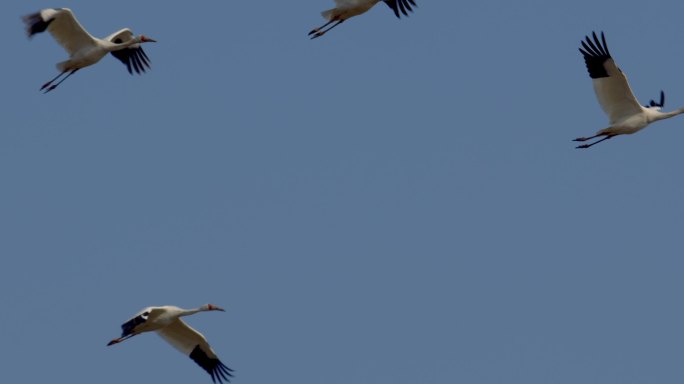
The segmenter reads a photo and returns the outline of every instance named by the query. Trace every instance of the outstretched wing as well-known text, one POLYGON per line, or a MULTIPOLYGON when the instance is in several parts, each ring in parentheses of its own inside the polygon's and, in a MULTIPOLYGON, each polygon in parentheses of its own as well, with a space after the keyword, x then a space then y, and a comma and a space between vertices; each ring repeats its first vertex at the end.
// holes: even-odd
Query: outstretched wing
POLYGON ((588 36, 581 42, 582 48, 579 49, 583 56, 590 76, 592 80, 595 92, 598 100, 604 112, 608 115, 611 124, 615 124, 624 118, 641 112, 642 108, 633 93, 629 85, 626 77, 618 67, 610 55, 603 32, 602 31, 600 41, 595 32, 592 34, 593 40, 588 36))
POLYGON ((186 323, 179 319, 171 324, 158 330, 157 333, 169 343, 183 354, 187 355, 201 367, 211 375, 213 382, 221 384, 223 380, 229 382, 233 371, 221 362, 206 340, 203 335, 186 324, 186 323))
MULTIPOLYGON (((150 69, 150 60, 142 48, 140 44, 135 44, 123 49, 111 52, 112 55, 125 64, 129 73, 132 74, 134 70, 137 74, 145 73, 146 68, 150 69)), ((127 28, 125 28, 109 36, 104 39, 116 44, 121 44, 135 38, 131 30, 127 28)))
POLYGON ((71 55, 84 48, 96 45, 95 38, 88 33, 77 20, 71 10, 67 8, 60 8, 58 9, 45 9, 33 14, 27 15, 22 18, 26 26, 26 30, 29 37, 46 30, 51 33, 55 40, 71 55))
POLYGON ((400 10, 403 15, 408 16, 408 11, 413 11, 411 5, 417 7, 417 4, 412 0, 383 0, 394 12, 397 18, 400 18, 400 10))
POLYGON ((150 314, 149 309, 145 309, 121 325, 122 331, 122 336, 120 337, 125 337, 130 335, 136 332, 136 330, 140 328, 146 323, 148 319, 150 314))
POLYGON ((154 319, 164 312, 156 307, 146 307, 121 325, 122 331, 122 338, 131 335, 149 331, 154 329, 154 319))

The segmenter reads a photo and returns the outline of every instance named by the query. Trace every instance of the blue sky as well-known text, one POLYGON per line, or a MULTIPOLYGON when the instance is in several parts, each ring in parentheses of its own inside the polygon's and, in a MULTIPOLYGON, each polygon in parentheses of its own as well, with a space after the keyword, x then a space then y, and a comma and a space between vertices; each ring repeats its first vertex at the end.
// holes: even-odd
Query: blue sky
POLYGON ((619 137, 586 151, 575 150, 572 139, 608 126, 597 103, 578 48, 581 39, 593 30, 605 30, 611 53, 629 77, 636 96, 644 103, 666 91, 666 111, 684 105, 682 1, 624 2, 468 2, 419 0, 415 13, 398 21, 383 3, 313 42, 305 34, 323 23, 320 12, 333 6, 328 0, 204 2, 159 8, 155 2, 15 1, 5 3, 0 29, 5 39, 2 116, 0 135, 0 303, 4 309, 1 382, 143 383, 210 382, 209 376, 155 335, 144 335, 114 347, 104 347, 126 319, 145 306, 170 304, 191 308, 208 302, 227 308, 227 313, 200 313, 187 321, 205 334, 223 361, 236 371, 235 383, 540 383, 681 383, 684 373, 682 226, 684 222, 682 165, 683 119, 665 120, 635 135, 619 137), (102 37, 126 26, 160 41, 145 47, 154 68, 143 76, 131 76, 112 56, 78 73, 53 92, 43 96, 37 88, 57 73, 53 65, 67 56, 48 34, 27 40, 19 16, 47 7, 71 7, 90 33, 102 37))

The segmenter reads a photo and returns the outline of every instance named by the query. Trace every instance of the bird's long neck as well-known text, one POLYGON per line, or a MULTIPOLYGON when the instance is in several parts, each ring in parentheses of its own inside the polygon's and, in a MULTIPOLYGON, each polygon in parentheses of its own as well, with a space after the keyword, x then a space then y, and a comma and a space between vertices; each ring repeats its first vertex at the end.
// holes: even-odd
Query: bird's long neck
POLYGON ((202 312, 206 311, 207 309, 203 307, 198 307, 200 308, 186 309, 181 309, 181 311, 179 315, 177 316, 180 317, 194 315, 195 313, 202 312))
POLYGON ((204 310, 201 308, 195 308, 193 309, 184 309, 180 312, 179 317, 187 316, 195 314, 204 310))
POLYGON ((654 120, 661 120, 673 117, 684 113, 684 108, 680 108, 678 109, 673 111, 667 112, 661 112, 656 116, 654 120))

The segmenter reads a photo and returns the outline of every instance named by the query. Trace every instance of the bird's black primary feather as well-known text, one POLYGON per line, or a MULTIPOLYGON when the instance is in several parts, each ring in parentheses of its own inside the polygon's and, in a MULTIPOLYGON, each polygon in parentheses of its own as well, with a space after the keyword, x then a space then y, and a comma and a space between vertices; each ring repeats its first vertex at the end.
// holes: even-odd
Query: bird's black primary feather
POLYGON ((233 370, 224 365, 218 358, 211 358, 197 345, 190 354, 189 357, 210 374, 213 382, 216 383, 222 384, 222 379, 229 383, 233 370))
POLYGON ((133 333, 134 330, 137 326, 146 322, 150 313, 146 312, 133 318, 125 323, 121 325, 122 331, 122 336, 120 337, 125 337, 133 333))
POLYGON ((47 20, 43 20, 40 11, 29 15, 27 15, 22 18, 26 26, 27 36, 31 37, 36 34, 44 32, 55 19, 51 18, 47 20))
POLYGON ((646 107, 660 107, 660 108, 664 107, 665 97, 664 93, 661 89, 660 96, 660 102, 658 103, 653 100, 650 100, 649 106, 646 107))
MULTIPOLYGON (((151 69, 149 57, 148 58, 141 46, 136 48, 127 48, 120 50, 111 52, 112 55, 125 64, 129 73, 133 75, 133 71, 138 74, 145 73, 146 68, 151 69)), ((118 39, 113 43, 121 43, 118 39)))
POLYGON ((589 74, 592 79, 607 77, 610 77, 605 67, 604 68, 604 63, 611 58, 606 42, 605 37, 603 32, 601 32, 601 41, 594 31, 592 34, 593 40, 588 36, 586 36, 584 41, 581 42, 583 48, 579 48, 584 58, 589 74))
POLYGON ((408 11, 413 11, 411 5, 418 7, 414 0, 383 0, 394 12, 397 18, 401 18, 400 12, 407 16, 408 16, 408 11))

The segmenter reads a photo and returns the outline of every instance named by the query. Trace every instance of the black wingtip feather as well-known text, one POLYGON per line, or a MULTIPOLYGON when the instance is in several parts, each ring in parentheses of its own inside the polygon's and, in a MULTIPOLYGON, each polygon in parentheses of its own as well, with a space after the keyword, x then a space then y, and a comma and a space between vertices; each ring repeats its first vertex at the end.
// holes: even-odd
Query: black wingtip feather
POLYGON ((409 16, 408 11, 413 12, 411 5, 418 7, 414 0, 383 0, 393 11, 396 17, 400 18, 402 13, 405 16, 409 16))
POLYGON ((125 337, 131 335, 134 331, 137 326, 146 322, 147 318, 146 314, 141 314, 131 319, 125 323, 121 325, 122 331, 122 336, 120 337, 125 337))
POLYGON ((211 358, 197 345, 190 354, 189 357, 210 374, 213 382, 215 383, 223 384, 223 381, 230 382, 230 380, 233 376, 231 372, 235 372, 233 370, 226 366, 217 358, 211 358))
POLYGON ((660 93, 660 101, 659 103, 652 99, 646 107, 658 107, 663 108, 664 106, 665 100, 665 96, 664 91, 661 90, 660 93))
POLYGON ((54 18, 46 21, 43 19, 40 12, 35 13, 31 14, 21 17, 25 24, 27 36, 30 38, 36 34, 44 32, 54 20, 54 18))
POLYGON ((604 66, 604 63, 611 58, 606 41, 604 33, 601 31, 601 39, 597 36, 596 32, 592 32, 592 36, 585 36, 585 40, 581 41, 581 47, 579 50, 583 55, 590 77, 594 79, 599 78, 607 77, 609 76, 604 66))
POLYGON ((113 56, 126 65, 128 71, 131 76, 135 70, 135 74, 142 74, 146 72, 146 68, 151 69, 150 60, 141 47, 129 48, 111 52, 113 56))
POLYGON ((139 58, 143 64, 144 63, 149 69, 150 67, 150 61, 149 59, 143 50, 140 50, 139 53, 140 53, 139 58))
POLYGON ((136 59, 136 55, 134 54, 133 53, 130 57, 130 59, 132 66, 134 70, 137 74, 140 74, 140 70, 138 61, 136 59))

